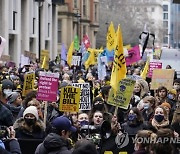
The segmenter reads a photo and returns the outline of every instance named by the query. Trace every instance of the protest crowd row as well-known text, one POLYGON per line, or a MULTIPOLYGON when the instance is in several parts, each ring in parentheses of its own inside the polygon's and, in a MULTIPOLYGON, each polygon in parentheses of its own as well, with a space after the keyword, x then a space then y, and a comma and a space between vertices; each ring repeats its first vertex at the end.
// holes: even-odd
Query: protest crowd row
MULTIPOLYGON (((156 62, 150 62, 148 58, 145 60, 140 59, 133 61, 125 58, 123 54, 121 33, 119 26, 117 32, 120 36, 115 40, 109 42, 116 42, 116 48, 114 48, 113 60, 109 63, 107 53, 100 49, 96 60, 94 60, 96 51, 91 49, 86 53, 81 52, 81 56, 79 58, 79 46, 77 51, 74 43, 71 54, 67 53, 67 57, 57 56, 55 60, 51 60, 45 53, 41 60, 31 61, 27 65, 26 57, 19 67, 11 63, 0 63, 0 153, 8 153, 19 154, 23 153, 48 154, 85 154, 112 153, 117 154, 122 152, 126 153, 143 154, 175 154, 179 153, 180 117, 180 80, 177 76, 176 71, 172 69, 170 65, 164 69, 156 62), (84 58, 88 53, 88 57, 84 58), (171 139, 174 139, 172 144, 171 139)), ((129 49, 130 59, 136 53, 129 49)))

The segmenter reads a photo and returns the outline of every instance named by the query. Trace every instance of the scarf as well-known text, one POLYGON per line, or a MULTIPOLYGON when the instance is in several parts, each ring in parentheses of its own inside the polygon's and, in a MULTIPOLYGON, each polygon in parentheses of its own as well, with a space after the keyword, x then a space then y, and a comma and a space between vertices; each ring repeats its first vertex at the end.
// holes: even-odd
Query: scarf
POLYGON ((156 131, 157 130, 161 128, 165 127, 169 125, 169 120, 164 120, 160 123, 158 123, 153 117, 152 121, 152 125, 155 129, 156 127, 156 131))

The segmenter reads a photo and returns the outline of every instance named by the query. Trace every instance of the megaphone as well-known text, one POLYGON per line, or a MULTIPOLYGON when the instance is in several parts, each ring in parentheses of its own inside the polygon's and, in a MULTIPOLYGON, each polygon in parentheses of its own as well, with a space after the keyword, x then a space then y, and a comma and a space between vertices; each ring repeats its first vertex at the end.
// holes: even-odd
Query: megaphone
POLYGON ((111 135, 111 125, 109 121, 103 121, 101 125, 100 130, 101 138, 104 139, 108 139, 111 135))

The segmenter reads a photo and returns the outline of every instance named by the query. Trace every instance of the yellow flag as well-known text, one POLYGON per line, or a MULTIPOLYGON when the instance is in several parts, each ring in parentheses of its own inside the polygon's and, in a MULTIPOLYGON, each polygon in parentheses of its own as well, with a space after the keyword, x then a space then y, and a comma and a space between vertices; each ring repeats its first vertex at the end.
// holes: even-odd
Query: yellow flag
POLYGON ((41 68, 45 69, 46 61, 46 56, 44 56, 43 61, 41 68))
POLYGON ((72 58, 74 47, 74 42, 73 40, 69 48, 67 55, 67 62, 70 67, 71 67, 72 58))
POLYGON ((127 72, 125 59, 123 51, 123 42, 122 35, 120 27, 120 25, 118 25, 118 28, 116 34, 115 49, 113 65, 111 76, 111 80, 110 83, 113 89, 114 89, 114 93, 116 94, 118 87, 119 81, 125 78, 126 78, 126 72, 127 72))
POLYGON ((88 69, 90 65, 94 65, 95 63, 95 53, 94 49, 90 48, 88 48, 88 52, 90 52, 90 54, 86 62, 85 63, 85 68, 88 69))
POLYGON ((115 45, 115 34, 116 36, 113 23, 112 21, 111 24, 109 26, 106 39, 107 41, 106 42, 106 46, 109 51, 112 51, 114 49, 115 45))
POLYGON ((146 79, 147 74, 149 69, 149 57, 147 60, 144 68, 143 71, 140 76, 144 79, 146 79))

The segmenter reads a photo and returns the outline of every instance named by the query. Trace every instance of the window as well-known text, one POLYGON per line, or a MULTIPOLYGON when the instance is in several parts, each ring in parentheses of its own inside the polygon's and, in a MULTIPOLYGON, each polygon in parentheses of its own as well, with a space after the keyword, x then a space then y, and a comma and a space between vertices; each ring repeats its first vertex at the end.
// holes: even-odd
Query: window
POLYGON ((166 12, 168 11, 168 5, 163 5, 163 11, 166 12))
POLYGON ((94 19, 97 23, 98 19, 98 5, 96 4, 93 6, 95 7, 94 10, 94 19))
POLYGON ((62 41, 62 20, 60 18, 58 21, 58 43, 61 43, 62 41))
POLYGON ((83 16, 84 16, 88 15, 86 13, 86 0, 83 0, 83 16))
POLYGON ((155 8, 153 6, 151 9, 151 12, 155 12, 155 8))
POLYGON ((168 13, 163 13, 163 19, 168 19, 168 13))
POLYGON ((74 0, 74 8, 77 8, 77 0, 74 0))
POLYGON ((16 30, 16 18, 17 12, 15 11, 13 11, 13 30, 16 30))
POLYGON ((83 37, 86 33, 86 27, 87 26, 83 25, 83 37))
POLYGON ((163 21, 163 27, 166 28, 168 27, 168 21, 163 21))
POLYGON ((35 22, 36 18, 33 18, 33 34, 35 34, 35 22))
POLYGON ((166 44, 168 43, 168 37, 164 37, 163 39, 163 43, 166 44))

